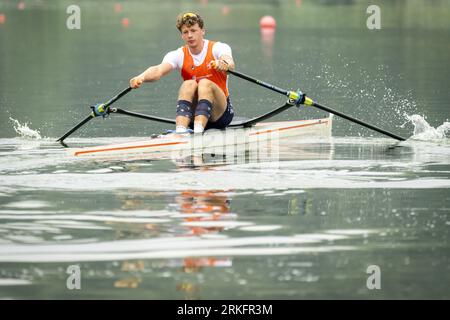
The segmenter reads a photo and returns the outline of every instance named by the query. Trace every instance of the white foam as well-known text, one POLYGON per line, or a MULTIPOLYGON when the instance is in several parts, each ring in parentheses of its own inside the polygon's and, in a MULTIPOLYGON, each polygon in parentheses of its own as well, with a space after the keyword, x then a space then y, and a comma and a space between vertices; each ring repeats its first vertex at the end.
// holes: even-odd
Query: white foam
POLYGON ((432 127, 425 119, 424 117, 416 114, 409 116, 405 117, 414 125, 414 129, 412 139, 418 140, 422 140, 426 141, 433 140, 446 139, 449 132, 450 134, 450 122, 445 122, 437 128, 432 127))
POLYGON ((42 139, 42 138, 38 130, 33 130, 27 126, 30 124, 26 123, 22 124, 17 120, 10 117, 9 118, 11 122, 12 120, 14 130, 23 138, 34 139, 38 140, 42 139))

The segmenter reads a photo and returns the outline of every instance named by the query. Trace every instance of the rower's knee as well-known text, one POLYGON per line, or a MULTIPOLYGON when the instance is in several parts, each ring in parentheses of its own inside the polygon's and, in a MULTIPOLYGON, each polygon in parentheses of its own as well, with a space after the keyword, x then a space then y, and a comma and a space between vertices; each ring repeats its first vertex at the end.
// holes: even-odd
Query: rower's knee
POLYGON ((198 91, 199 95, 210 93, 212 93, 214 89, 215 83, 207 79, 203 79, 199 81, 198 86, 198 91))
POLYGON ((196 81, 194 80, 185 80, 180 88, 180 94, 185 94, 194 95, 196 92, 198 88, 198 85, 196 81))

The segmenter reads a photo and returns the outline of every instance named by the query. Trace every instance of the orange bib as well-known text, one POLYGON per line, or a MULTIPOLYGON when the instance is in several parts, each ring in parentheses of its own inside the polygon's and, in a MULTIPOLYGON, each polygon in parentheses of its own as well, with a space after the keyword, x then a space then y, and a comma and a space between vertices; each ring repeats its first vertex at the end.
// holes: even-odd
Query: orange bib
POLYGON ((215 83, 224 93, 227 98, 229 95, 227 83, 227 74, 216 70, 212 68, 207 67, 210 62, 215 59, 213 55, 212 48, 214 44, 214 41, 209 41, 206 56, 202 64, 195 67, 193 59, 189 51, 188 46, 184 46, 183 49, 184 56, 183 65, 181 71, 181 75, 184 81, 189 80, 195 80, 198 82, 202 79, 207 79, 215 83))

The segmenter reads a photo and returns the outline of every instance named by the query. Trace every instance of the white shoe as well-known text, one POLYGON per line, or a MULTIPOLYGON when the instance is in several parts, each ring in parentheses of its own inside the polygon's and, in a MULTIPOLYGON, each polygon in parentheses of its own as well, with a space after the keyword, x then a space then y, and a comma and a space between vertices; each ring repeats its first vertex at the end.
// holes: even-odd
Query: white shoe
POLYGON ((194 133, 203 133, 204 131, 204 127, 199 123, 194 123, 194 133))

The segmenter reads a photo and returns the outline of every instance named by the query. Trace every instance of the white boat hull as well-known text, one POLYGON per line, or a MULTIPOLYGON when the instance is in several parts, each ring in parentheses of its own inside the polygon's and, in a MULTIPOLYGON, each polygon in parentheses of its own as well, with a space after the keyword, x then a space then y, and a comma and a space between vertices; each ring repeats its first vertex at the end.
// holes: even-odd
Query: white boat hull
POLYGON ((261 143, 266 143, 276 144, 279 140, 294 137, 297 139, 308 138, 331 137, 332 117, 331 117, 320 119, 259 123, 249 128, 239 128, 223 130, 208 130, 203 134, 199 134, 181 135, 172 133, 154 138, 150 138, 124 143, 92 147, 68 149, 69 154, 78 158, 118 158, 130 160, 137 158, 146 158, 150 159, 163 157, 171 153, 178 153, 187 151, 198 152, 203 150, 220 149, 226 149, 233 146, 250 144, 256 146, 261 143))

